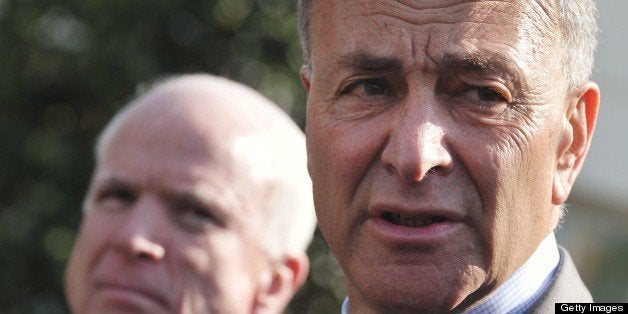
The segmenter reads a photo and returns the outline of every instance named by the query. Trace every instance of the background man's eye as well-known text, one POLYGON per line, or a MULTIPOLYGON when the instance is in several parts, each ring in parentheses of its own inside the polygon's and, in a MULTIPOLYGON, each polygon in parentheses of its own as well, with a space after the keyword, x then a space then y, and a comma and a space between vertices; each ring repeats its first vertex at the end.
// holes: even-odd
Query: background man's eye
POLYGON ((116 211, 125 209, 132 205, 135 201, 136 197, 133 192, 127 189, 123 188, 112 188, 102 192, 96 199, 96 206, 99 208, 111 211, 116 211))
POLYGON ((369 81, 363 83, 364 92, 368 95, 370 96, 381 95, 385 93, 385 85, 380 82, 373 81, 369 81))
POLYGON ((192 215, 199 219, 210 220, 212 221, 216 219, 215 218, 208 210, 198 207, 189 207, 185 209, 192 215))
POLYGON ((215 214, 213 209, 205 206, 193 200, 188 200, 184 199, 182 200, 174 200, 170 205, 173 210, 173 213, 176 220, 184 229, 196 232, 202 231, 212 226, 221 226, 221 222, 215 214))
POLYGON ((489 102, 503 100, 503 96, 497 91, 489 87, 480 87, 482 88, 478 88, 478 96, 481 101, 485 101, 489 102))
POLYGON ((110 195, 111 198, 115 198, 121 201, 127 202, 129 203, 133 202, 135 197, 134 196, 132 192, 125 190, 117 190, 110 195))

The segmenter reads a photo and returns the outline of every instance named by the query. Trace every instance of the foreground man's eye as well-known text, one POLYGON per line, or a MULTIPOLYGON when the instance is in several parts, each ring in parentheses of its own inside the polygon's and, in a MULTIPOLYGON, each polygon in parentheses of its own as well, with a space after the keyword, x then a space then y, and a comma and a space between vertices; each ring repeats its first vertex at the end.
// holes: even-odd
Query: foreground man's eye
POLYGON ((366 95, 373 96, 385 94, 386 88, 383 83, 375 81, 368 81, 363 83, 363 88, 366 95))
POLYGON ((485 102, 505 101, 505 99, 503 95, 498 91, 490 87, 479 87, 481 88, 477 88, 478 99, 485 102))
POLYGON ((390 91, 386 83, 379 79, 367 79, 365 80, 357 81, 343 89, 340 94, 353 96, 358 97, 369 97, 386 95, 390 91))

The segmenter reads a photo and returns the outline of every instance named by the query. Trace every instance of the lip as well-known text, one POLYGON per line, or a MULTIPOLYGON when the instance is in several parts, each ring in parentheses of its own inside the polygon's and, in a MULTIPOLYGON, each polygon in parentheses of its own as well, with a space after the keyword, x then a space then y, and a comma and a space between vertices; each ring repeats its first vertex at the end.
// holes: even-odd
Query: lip
POLYGON ((366 222, 366 228, 374 235, 385 243, 392 245, 406 245, 432 247, 444 244, 449 241, 464 228, 464 224, 462 215, 452 210, 427 207, 421 207, 413 208, 397 206, 383 205, 380 205, 369 208, 369 216, 366 222), (411 227, 394 224, 382 217, 384 213, 396 213, 404 216, 421 217, 437 217, 444 220, 421 227, 411 227))
POLYGON ((136 308, 155 307, 155 306, 166 309, 168 308, 166 298, 155 292, 148 289, 110 282, 101 282, 96 285, 96 290, 107 303, 112 303, 124 308, 136 308))

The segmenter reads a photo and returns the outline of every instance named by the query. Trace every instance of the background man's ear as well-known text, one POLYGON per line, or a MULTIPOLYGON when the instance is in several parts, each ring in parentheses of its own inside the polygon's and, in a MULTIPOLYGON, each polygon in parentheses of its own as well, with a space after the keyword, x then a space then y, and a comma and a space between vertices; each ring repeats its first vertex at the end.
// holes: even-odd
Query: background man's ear
POLYGON ((307 278, 309 271, 309 259, 304 252, 288 254, 281 260, 274 263, 269 273, 265 274, 261 280, 254 307, 253 312, 257 314, 266 313, 270 314, 281 313, 286 306, 297 291, 303 284, 307 278))
POLYGON ((587 82, 581 89, 581 94, 577 98, 574 104, 569 106, 566 116, 565 133, 563 137, 563 149, 559 152, 553 185, 552 198, 552 203, 556 205, 563 204, 566 200, 585 159, 587 153, 589 149, 597 118, 600 101, 600 93, 599 88, 594 82, 587 82))

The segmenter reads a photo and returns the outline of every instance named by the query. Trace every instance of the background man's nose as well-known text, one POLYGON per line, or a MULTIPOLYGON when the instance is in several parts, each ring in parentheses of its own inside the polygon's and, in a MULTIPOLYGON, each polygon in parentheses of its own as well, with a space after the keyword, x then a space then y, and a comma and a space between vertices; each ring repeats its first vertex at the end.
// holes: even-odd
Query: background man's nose
POLYGON ((164 206, 157 199, 150 197, 140 197, 129 210, 118 231, 114 238, 114 247, 131 259, 145 259, 153 261, 160 261, 165 255, 165 245, 163 244, 164 234, 165 211, 160 207, 164 206))

